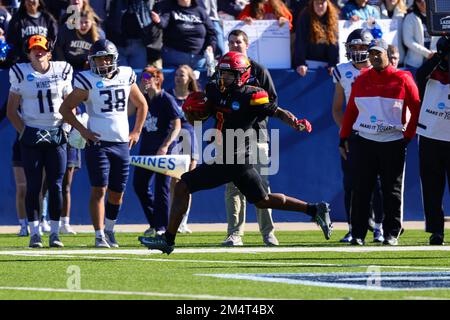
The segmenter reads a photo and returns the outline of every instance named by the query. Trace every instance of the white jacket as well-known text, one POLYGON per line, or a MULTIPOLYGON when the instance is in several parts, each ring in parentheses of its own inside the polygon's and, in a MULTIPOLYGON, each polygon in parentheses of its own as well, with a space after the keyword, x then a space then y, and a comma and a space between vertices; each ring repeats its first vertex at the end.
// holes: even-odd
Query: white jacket
POLYGON ((400 59, 399 60, 399 65, 402 65, 404 63, 405 55, 405 51, 402 36, 402 29, 403 19, 405 15, 405 13, 401 12, 400 11, 397 6, 394 8, 394 12, 392 18, 389 18, 388 13, 386 7, 384 3, 381 3, 379 6, 381 19, 396 19, 398 24, 397 27, 397 38, 398 44, 396 44, 399 50, 400 59))
POLYGON ((407 14, 404 20, 402 25, 403 29, 402 31, 403 35, 403 42, 407 49, 408 50, 404 61, 405 64, 415 67, 420 67, 424 61, 424 59, 427 59, 431 52, 436 50, 436 44, 439 38, 440 37, 431 36, 431 41, 430 50, 424 47, 424 31, 421 19, 413 12, 407 14))

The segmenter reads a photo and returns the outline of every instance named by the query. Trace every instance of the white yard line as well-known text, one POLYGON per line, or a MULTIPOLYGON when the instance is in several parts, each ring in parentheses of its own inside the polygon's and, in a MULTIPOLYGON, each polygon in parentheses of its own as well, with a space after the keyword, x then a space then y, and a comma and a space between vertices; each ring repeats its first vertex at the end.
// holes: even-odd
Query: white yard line
POLYGON ((383 268, 400 269, 423 270, 429 270, 450 271, 450 267, 420 266, 379 265, 369 264, 343 264, 321 263, 305 262, 307 263, 299 262, 279 262, 257 261, 226 260, 206 260, 174 259, 143 258, 108 257, 106 256, 86 256, 78 255, 52 254, 52 255, 43 253, 39 254, 33 254, 22 252, 23 253, 13 254, 15 256, 38 257, 55 257, 71 259, 109 260, 140 261, 178 263, 192 263, 197 264, 201 263, 212 264, 248 265, 253 265, 257 266, 261 265, 268 266, 293 266, 302 267, 306 266, 313 267, 329 267, 362 268, 374 267, 383 268))
MULTIPOLYGON (((175 248, 174 254, 181 254, 185 253, 190 254, 219 253, 242 253, 246 254, 275 252, 279 253, 324 252, 346 252, 350 253, 357 252, 397 252, 420 251, 450 251, 450 246, 387 246, 365 247, 357 247, 349 246, 347 247, 263 247, 259 247, 253 248, 249 247, 233 248, 175 248)), ((69 254, 89 254, 112 255, 116 254, 121 255, 138 255, 161 254, 159 250, 135 249, 72 249, 27 249, 23 250, 6 250, 4 251, 0 250, 0 255, 10 255, 26 253, 32 255, 46 254, 50 255, 69 254)))
POLYGON ((260 300, 263 298, 245 297, 219 296, 211 295, 180 294, 176 293, 145 292, 119 291, 100 290, 78 289, 45 288, 27 287, 15 287, 1 286, 0 291, 31 291, 40 292, 63 293, 95 294, 116 295, 143 296, 158 297, 176 298, 180 298, 187 299, 185 298, 198 299, 206 299, 229 300, 260 300))

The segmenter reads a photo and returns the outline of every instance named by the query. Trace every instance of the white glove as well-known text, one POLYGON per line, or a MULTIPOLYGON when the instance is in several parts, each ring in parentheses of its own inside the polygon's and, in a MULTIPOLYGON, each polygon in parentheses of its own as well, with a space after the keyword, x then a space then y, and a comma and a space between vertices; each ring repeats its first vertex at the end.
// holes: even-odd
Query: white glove
MULTIPOLYGON (((68 142, 71 146, 77 149, 84 149, 86 144, 86 140, 82 137, 79 131, 73 128, 69 135, 68 142)), ((83 126, 87 127, 87 124, 89 117, 87 113, 84 113, 76 116, 77 118, 83 126)))

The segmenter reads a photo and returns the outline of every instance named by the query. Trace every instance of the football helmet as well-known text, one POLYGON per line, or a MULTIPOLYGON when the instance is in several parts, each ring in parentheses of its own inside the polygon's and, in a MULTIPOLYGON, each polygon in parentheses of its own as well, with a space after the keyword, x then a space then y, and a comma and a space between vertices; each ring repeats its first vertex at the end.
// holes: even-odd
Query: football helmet
POLYGON ((219 86, 220 91, 224 92, 227 88, 235 86, 240 87, 244 85, 250 77, 251 69, 251 65, 249 59, 243 54, 239 52, 230 51, 220 58, 217 67, 218 70, 217 75, 218 76, 217 83, 219 86), (231 72, 235 75, 234 81, 231 85, 226 88, 223 82, 222 74, 224 71, 231 72))
POLYGON ((93 44, 91 48, 88 56, 88 60, 90 65, 91 71, 103 77, 105 77, 111 74, 117 70, 118 60, 118 51, 115 45, 111 41, 104 39, 100 39, 93 44), (103 57, 105 56, 111 56, 112 60, 110 64, 103 65, 98 67, 94 58, 99 57, 103 57))
POLYGON ((355 63, 362 63, 368 60, 369 54, 367 49, 369 45, 374 38, 369 30, 359 28, 361 29, 356 29, 349 34, 345 43, 346 53, 347 59, 355 63), (364 49, 358 48, 354 48, 355 45, 362 45, 367 47, 364 49))

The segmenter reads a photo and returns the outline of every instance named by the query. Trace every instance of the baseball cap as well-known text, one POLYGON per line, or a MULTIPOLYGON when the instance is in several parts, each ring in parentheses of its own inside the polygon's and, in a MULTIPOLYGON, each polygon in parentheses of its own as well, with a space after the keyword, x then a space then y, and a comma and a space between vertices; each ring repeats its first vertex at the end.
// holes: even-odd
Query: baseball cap
POLYGON ((33 47, 38 46, 42 48, 47 51, 48 51, 48 41, 45 36, 39 35, 34 35, 30 37, 28 43, 28 48, 30 51, 33 47))
POLYGON ((388 45, 386 41, 382 39, 373 39, 369 45, 368 50, 368 51, 372 50, 376 50, 381 52, 386 51, 387 51, 388 47, 388 45))

